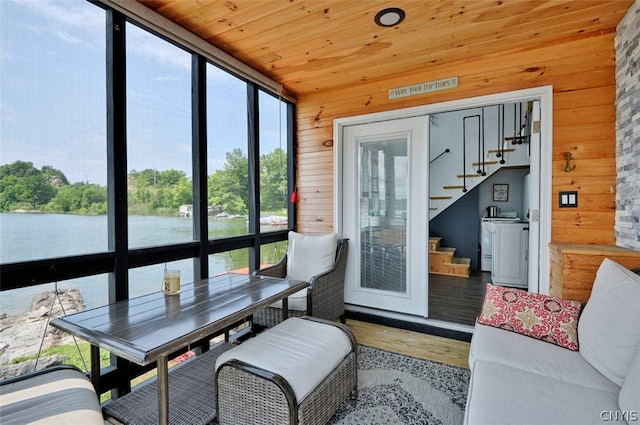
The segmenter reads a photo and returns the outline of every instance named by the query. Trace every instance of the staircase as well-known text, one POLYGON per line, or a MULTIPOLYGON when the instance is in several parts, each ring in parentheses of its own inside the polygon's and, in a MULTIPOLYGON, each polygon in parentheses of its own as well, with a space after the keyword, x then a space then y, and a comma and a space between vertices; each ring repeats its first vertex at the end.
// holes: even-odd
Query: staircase
MULTIPOLYGON (((429 220, 433 219, 473 189, 504 167, 522 167, 530 165, 529 144, 532 126, 531 117, 531 103, 512 103, 468 110, 443 118, 442 133, 437 133, 437 122, 434 128, 431 141, 432 158, 429 162, 429 220), (505 137, 508 133, 513 136, 505 137)), ((455 258, 456 248, 441 246, 441 237, 429 237, 429 273, 469 278, 471 258, 455 258)))
POLYGON ((479 185, 503 167, 530 166, 529 149, 529 139, 531 128, 529 107, 519 104, 507 104, 501 108, 493 107, 478 108, 483 114, 461 117, 461 128, 455 136, 440 141, 436 140, 431 149, 441 153, 430 161, 429 198, 429 220, 435 218, 469 191, 479 185), (513 136, 505 137, 505 133, 513 133, 513 136))
POLYGON ((429 240, 429 273, 444 275, 465 277, 469 277, 471 259, 467 258, 456 258, 455 255, 456 248, 446 247, 440 247, 441 237, 431 237, 429 240))

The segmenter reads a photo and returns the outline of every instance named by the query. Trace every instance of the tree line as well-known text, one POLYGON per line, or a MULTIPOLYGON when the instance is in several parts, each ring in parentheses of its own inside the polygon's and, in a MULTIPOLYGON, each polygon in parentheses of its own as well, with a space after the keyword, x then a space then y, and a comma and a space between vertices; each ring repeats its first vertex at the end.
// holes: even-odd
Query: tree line
MULTIPOLYGON (((45 212, 87 214, 98 215, 107 213, 107 187, 86 182, 70 183, 63 172, 50 166, 44 166, 38 170, 32 162, 16 161, 0 166, 0 212, 21 210, 45 212)), ((133 170, 128 173, 128 209, 130 215, 177 215, 180 205, 192 204, 192 179, 187 177, 185 172, 173 169, 158 171, 151 168, 140 171, 133 170)), ((247 158, 239 148, 226 154, 224 166, 208 176, 208 205, 218 212, 241 215, 248 214, 249 191, 248 186, 249 171, 247 158)), ((262 211, 280 212, 287 208, 287 178, 286 155, 279 147, 271 152, 260 157, 260 194, 262 211)))

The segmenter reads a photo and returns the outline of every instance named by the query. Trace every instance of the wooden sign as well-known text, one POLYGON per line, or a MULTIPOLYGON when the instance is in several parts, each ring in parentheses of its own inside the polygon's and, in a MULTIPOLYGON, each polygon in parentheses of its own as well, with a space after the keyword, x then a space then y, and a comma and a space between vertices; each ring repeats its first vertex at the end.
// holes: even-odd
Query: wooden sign
POLYGON ((393 99, 416 95, 431 92, 454 88, 458 87, 458 76, 444 79, 422 83, 415 85, 389 89, 389 99, 393 99))

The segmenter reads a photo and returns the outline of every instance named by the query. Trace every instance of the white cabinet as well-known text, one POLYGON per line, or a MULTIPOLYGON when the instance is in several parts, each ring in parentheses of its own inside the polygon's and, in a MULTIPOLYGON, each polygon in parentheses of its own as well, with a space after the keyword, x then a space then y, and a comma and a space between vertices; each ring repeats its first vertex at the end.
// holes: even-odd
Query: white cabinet
POLYGON ((529 223, 494 223, 495 227, 493 238, 492 261, 493 259, 492 282, 497 285, 518 286, 516 287, 528 288, 528 249, 529 223))

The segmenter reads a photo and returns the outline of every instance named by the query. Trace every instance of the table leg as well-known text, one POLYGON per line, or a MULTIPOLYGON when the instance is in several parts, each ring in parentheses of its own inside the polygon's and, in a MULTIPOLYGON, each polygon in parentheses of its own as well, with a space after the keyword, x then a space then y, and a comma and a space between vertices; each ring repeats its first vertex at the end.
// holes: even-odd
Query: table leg
POLYGON ((288 316, 288 297, 284 297, 282 300, 282 317, 283 321, 287 320, 288 316))
POLYGON ((158 395, 159 421, 160 425, 168 425, 169 407, 168 378, 168 357, 165 355, 158 357, 157 364, 157 375, 158 395))
POLYGON ((95 390, 99 395, 101 390, 100 385, 100 375, 101 371, 100 358, 100 350, 98 346, 92 345, 90 347, 90 352, 91 360, 90 358, 91 366, 91 381, 95 390))

